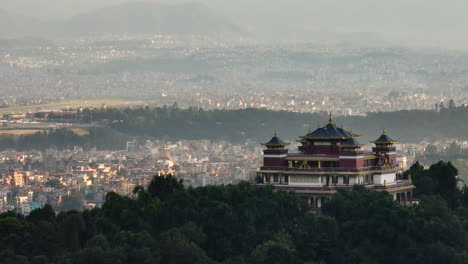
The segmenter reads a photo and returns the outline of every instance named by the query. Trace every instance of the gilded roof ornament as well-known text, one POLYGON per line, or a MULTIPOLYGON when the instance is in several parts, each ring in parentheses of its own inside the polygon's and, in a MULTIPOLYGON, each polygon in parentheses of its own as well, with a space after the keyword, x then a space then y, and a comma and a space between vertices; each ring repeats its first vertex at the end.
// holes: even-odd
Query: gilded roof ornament
POLYGON ((290 144, 290 143, 285 142, 281 140, 278 136, 277 130, 275 127, 274 131, 274 135, 267 143, 263 143, 262 145, 267 146, 285 146, 290 144))

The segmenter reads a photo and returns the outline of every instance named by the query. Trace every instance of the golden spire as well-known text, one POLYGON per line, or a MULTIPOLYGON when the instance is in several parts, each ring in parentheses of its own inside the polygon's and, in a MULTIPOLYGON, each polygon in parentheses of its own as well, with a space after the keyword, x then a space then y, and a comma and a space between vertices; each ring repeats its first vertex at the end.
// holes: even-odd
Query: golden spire
POLYGON ((383 135, 386 135, 386 128, 383 128, 383 135))
POLYGON ((332 124, 333 123, 332 112, 330 112, 329 115, 329 124, 332 124))
POLYGON ((274 133, 274 137, 277 137, 278 136, 277 131, 277 129, 275 127, 274 133))
POLYGON ((312 132, 312 128, 313 127, 309 126, 308 131, 308 133, 311 133, 312 132))

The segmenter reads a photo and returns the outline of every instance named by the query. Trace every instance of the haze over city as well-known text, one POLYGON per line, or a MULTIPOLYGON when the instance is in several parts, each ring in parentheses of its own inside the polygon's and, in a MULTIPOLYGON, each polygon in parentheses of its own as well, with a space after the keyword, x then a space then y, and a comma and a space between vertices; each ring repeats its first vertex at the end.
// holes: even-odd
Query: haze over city
POLYGON ((343 38, 360 39, 360 35, 365 33, 369 39, 361 39, 364 42, 368 40, 387 42, 398 45, 406 45, 465 49, 468 39, 464 30, 468 22, 465 12, 468 7, 468 2, 461 0, 439 1, 435 0, 393 1, 378 1, 366 0, 356 1, 320 0, 308 1, 304 0, 282 1, 252 0, 228 1, 218 0, 188 1, 173 0, 169 1, 148 1, 100 0, 96 1, 50 0, 39 1, 23 0, 14 1, 2 0, 1 9, 12 13, 40 19, 44 21, 69 19, 74 16, 94 11, 98 9, 125 3, 162 3, 172 5, 184 3, 200 3, 213 10, 216 14, 238 26, 242 29, 243 36, 255 39, 265 39, 275 41, 294 41, 323 39, 331 42, 336 38, 343 38))

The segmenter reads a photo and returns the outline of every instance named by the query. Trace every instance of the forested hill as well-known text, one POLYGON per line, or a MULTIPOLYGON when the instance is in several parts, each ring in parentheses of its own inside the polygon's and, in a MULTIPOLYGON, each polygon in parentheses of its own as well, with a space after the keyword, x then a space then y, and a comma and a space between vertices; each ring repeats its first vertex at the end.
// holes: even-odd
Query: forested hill
MULTIPOLYGON (((82 114, 81 118, 90 122, 91 115, 94 120, 105 119, 123 120, 111 126, 121 132, 128 135, 149 136, 174 139, 223 139, 233 141, 240 141, 251 139, 258 142, 262 142, 269 139, 276 127, 281 138, 288 140, 294 140, 301 136, 306 134, 309 128, 315 129, 319 124, 323 126, 328 120, 328 113, 296 113, 280 111, 271 111, 263 109, 223 110, 206 111, 194 108, 182 109, 175 107, 147 108, 137 109, 94 109, 92 116, 87 108, 82 114)), ((364 143, 377 138, 381 133, 383 128, 387 129, 389 135, 403 142, 416 142, 444 138, 455 138, 466 139, 468 135, 468 107, 457 107, 452 109, 445 108, 440 111, 419 110, 370 113, 366 116, 335 117, 334 122, 338 125, 342 125, 347 129, 362 135, 361 141, 364 143)))
MULTIPOLYGON (((0 149, 11 149, 24 150, 37 149, 41 150, 54 146, 60 149, 69 148, 77 145, 89 148, 94 146, 100 149, 108 149, 117 150, 125 148, 125 142, 133 137, 147 137, 171 140, 198 139, 225 140, 238 143, 250 140, 257 144, 263 143, 270 139, 276 127, 282 139, 292 142, 307 133, 309 128, 315 129, 319 123, 323 126, 328 120, 328 113, 315 113, 311 114, 269 111, 264 109, 220 110, 206 111, 194 108, 182 109, 175 107, 166 107, 152 108, 127 109, 85 109, 78 115, 78 120, 85 123, 92 122, 104 124, 89 129, 89 134, 80 136, 69 130, 58 130, 21 136, 5 135, 0 135, 0 149)), ((370 113, 366 116, 335 117, 333 122, 355 133, 361 134, 360 142, 365 143, 375 139, 382 133, 382 129, 386 128, 390 136, 404 143, 415 143, 425 140, 429 142, 440 139, 468 139, 468 108, 464 107, 450 109, 445 109, 439 112, 418 110, 406 111, 370 113)), ((61 120, 61 116, 49 116, 50 121, 61 120)))
MULTIPOLYGON (((263 109, 223 110, 206 111, 194 108, 182 109, 175 107, 167 107, 151 108, 147 107, 134 109, 85 109, 79 114, 78 118, 81 122, 103 124, 89 129, 89 134, 80 136, 68 130, 59 130, 19 136, 7 135, 0 135, 0 149, 11 149, 24 150, 37 149, 41 150, 54 146, 60 149, 69 148, 77 145, 89 148, 94 146, 100 149, 108 149, 117 150, 125 148, 125 142, 133 137, 152 138, 167 140, 196 139, 225 140, 238 143, 250 140, 257 144, 263 143, 270 139, 276 127, 282 139, 292 142, 308 132, 309 127, 315 129, 319 123, 323 126, 328 120, 328 113, 316 113, 310 114, 279 111, 271 111, 263 109)), ((361 134, 360 142, 365 143, 375 139, 382 133, 382 129, 386 128, 390 136, 403 142, 419 142, 424 140, 430 142, 440 139, 468 139, 468 108, 459 107, 451 109, 445 109, 439 112, 418 110, 406 111, 370 113, 366 116, 337 117, 332 121, 355 133, 361 134)), ((61 120, 60 116, 55 117, 50 115, 50 121, 61 120)))

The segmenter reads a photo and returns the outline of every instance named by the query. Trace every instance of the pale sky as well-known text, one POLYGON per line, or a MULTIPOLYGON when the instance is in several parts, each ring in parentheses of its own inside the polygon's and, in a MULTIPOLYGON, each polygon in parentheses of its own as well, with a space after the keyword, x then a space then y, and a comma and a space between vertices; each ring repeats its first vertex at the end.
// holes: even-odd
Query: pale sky
MULTIPOLYGON (((407 44, 462 48, 468 45, 468 36, 467 32, 468 22, 468 0, 462 0, 366 0, 200 0, 196 1, 203 3, 231 21, 253 33, 264 36, 289 38, 293 36, 306 39, 313 39, 316 32, 333 33, 373 32, 387 40, 398 43, 407 44)), ((0 8, 5 10, 46 20, 51 19, 66 18, 79 13, 123 2, 143 2, 139 0, 0 0, 0 8)), ((168 3, 188 2, 187 0, 163 0, 168 3)), ((161 2, 161 0, 146 0, 153 2, 161 2)))

